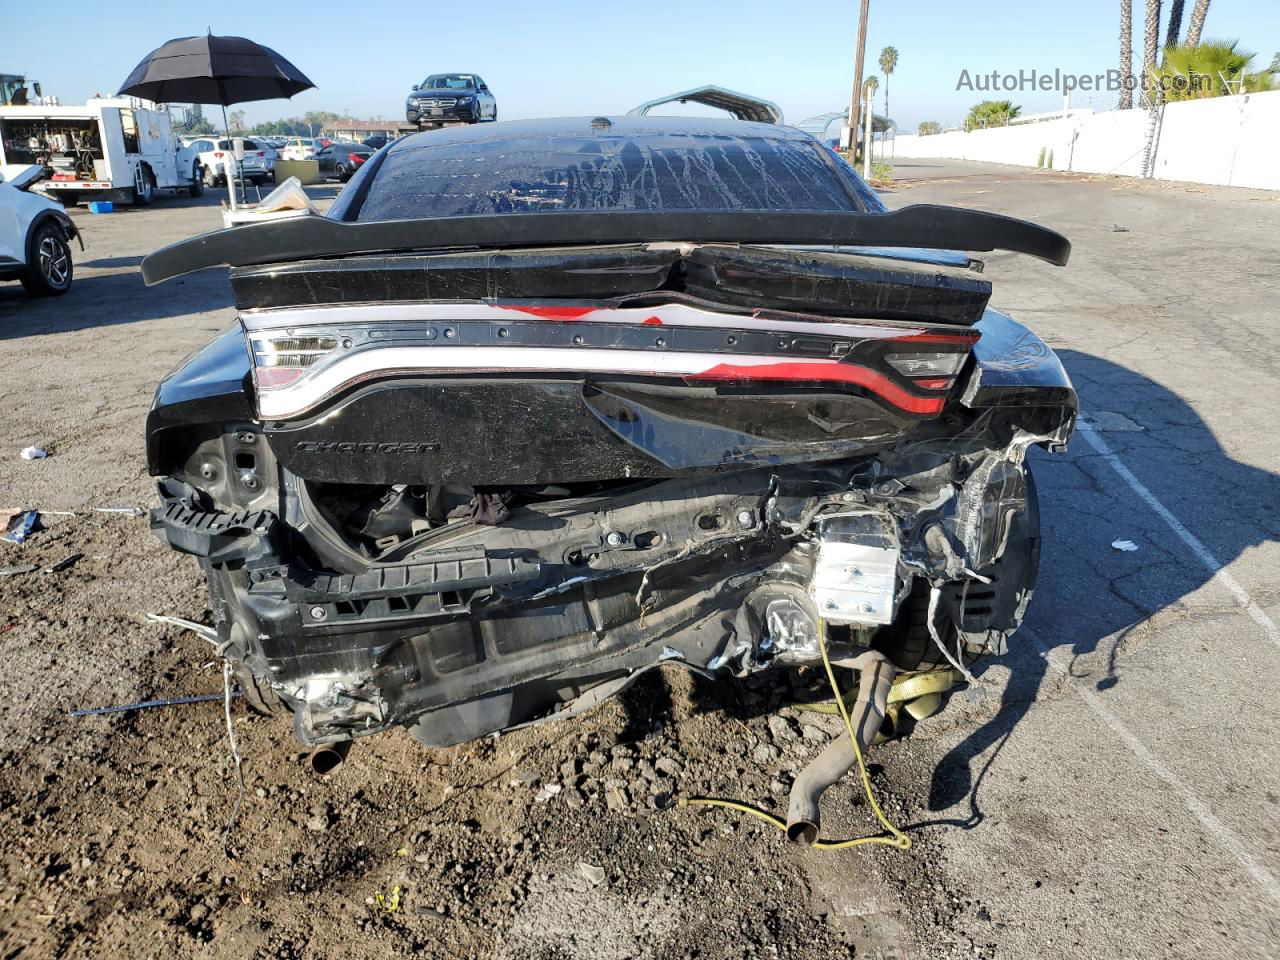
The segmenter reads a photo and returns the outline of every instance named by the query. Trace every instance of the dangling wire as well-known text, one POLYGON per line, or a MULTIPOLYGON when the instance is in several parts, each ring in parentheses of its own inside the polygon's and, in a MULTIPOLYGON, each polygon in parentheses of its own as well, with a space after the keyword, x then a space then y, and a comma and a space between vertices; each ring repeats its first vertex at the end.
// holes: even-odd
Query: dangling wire
MULTIPOLYGON (((870 844, 886 845, 905 851, 911 848, 913 840, 886 818, 875 796, 865 759, 831 664, 827 648, 825 622, 819 619, 818 626, 819 647, 827 677, 847 735, 850 740, 860 772, 864 793, 877 819, 889 835, 878 835, 839 840, 817 840, 811 846, 821 850, 835 850, 870 844)), ((738 801, 703 797, 680 798, 679 806, 710 806, 730 809, 756 817, 786 833, 787 824, 784 819, 772 813, 738 801)))

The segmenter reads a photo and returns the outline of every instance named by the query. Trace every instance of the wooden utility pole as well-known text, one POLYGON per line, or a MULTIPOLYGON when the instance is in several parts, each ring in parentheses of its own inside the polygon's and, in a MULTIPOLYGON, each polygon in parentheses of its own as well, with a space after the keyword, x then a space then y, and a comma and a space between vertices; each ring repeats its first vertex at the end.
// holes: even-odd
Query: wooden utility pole
POLYGON ((852 155, 856 150, 860 121, 864 60, 867 26, 870 0, 861 0, 855 63, 855 75, 850 104, 849 127, 849 150, 852 155))

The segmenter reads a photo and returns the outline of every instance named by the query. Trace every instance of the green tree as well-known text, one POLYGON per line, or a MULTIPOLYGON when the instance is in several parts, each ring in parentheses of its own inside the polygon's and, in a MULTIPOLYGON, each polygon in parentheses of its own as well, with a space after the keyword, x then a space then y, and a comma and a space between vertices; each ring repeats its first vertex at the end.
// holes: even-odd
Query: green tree
POLYGON ((237 133, 241 133, 245 131, 245 110, 238 110, 236 111, 231 111, 228 119, 230 130, 233 134, 237 133))
POLYGON ((889 117, 889 78, 896 68, 899 54, 895 47, 887 46, 881 52, 879 58, 879 65, 885 76, 885 115, 889 117))
POLYGON ((1008 125, 1011 120, 1019 116, 1022 108, 1007 100, 986 100, 974 105, 969 111, 964 123, 965 129, 969 131, 976 129, 1008 125))
POLYGON ((1275 89, 1280 78, 1274 64, 1259 70, 1252 70, 1255 54, 1237 50, 1238 40, 1210 41, 1194 46, 1185 45, 1166 49, 1162 64, 1148 74, 1152 83, 1163 87, 1167 102, 1214 97, 1233 93, 1265 91, 1275 89))
POLYGON ((1185 43, 1189 47, 1199 46, 1204 25, 1209 5, 1209 0, 1196 0, 1189 22, 1185 43))
POLYGON ((938 134, 942 132, 941 124, 935 121, 928 121, 919 123, 918 130, 918 135, 922 136, 938 134))
POLYGON ((1129 109, 1133 107, 1132 94, 1128 82, 1132 75, 1132 0, 1120 0, 1120 73, 1123 86, 1120 92, 1119 109, 1129 109))
POLYGON ((202 105, 194 104, 184 112, 184 121, 177 126, 181 132, 188 135, 209 135, 216 132, 216 128, 204 117, 202 105))
POLYGON ((1172 0, 1167 28, 1165 47, 1175 46, 1178 44, 1184 8, 1184 0, 1172 0))
POLYGON ((1159 26, 1161 7, 1161 0, 1146 0, 1146 14, 1144 32, 1143 67, 1143 77, 1149 77, 1156 66, 1159 47, 1159 26))

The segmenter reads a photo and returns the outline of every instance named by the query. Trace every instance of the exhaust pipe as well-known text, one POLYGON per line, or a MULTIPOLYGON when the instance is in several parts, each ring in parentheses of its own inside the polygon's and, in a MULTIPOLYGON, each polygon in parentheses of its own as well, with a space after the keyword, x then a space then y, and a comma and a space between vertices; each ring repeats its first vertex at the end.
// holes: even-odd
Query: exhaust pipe
POLYGON ((313 750, 310 755, 310 764, 313 771, 316 775, 325 776, 335 773, 343 764, 350 749, 352 741, 346 740, 323 745, 313 750))
MULTIPOLYGON (((820 819, 819 802, 824 791, 847 773, 857 759, 847 733, 842 732, 798 776, 790 792, 787 822, 787 836, 793 842, 811 845, 818 839, 820 819)), ((858 670, 860 675, 857 696, 850 713, 850 719, 860 748, 864 755, 880 730, 886 714, 888 698, 895 674, 893 664, 878 651, 867 651, 855 657, 837 664, 858 670)))

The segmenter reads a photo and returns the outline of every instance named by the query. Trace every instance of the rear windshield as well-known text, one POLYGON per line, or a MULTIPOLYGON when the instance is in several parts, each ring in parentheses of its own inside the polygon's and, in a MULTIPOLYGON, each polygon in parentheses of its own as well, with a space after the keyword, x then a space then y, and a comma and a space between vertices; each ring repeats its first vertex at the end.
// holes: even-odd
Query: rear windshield
POLYGON ((478 214, 582 210, 760 210, 859 211, 878 206, 873 193, 863 197, 855 176, 841 176, 829 154, 815 141, 782 140, 758 136, 671 134, 639 137, 549 137, 393 146, 383 157, 353 218, 348 211, 352 199, 335 204, 330 216, 364 222, 478 214))

